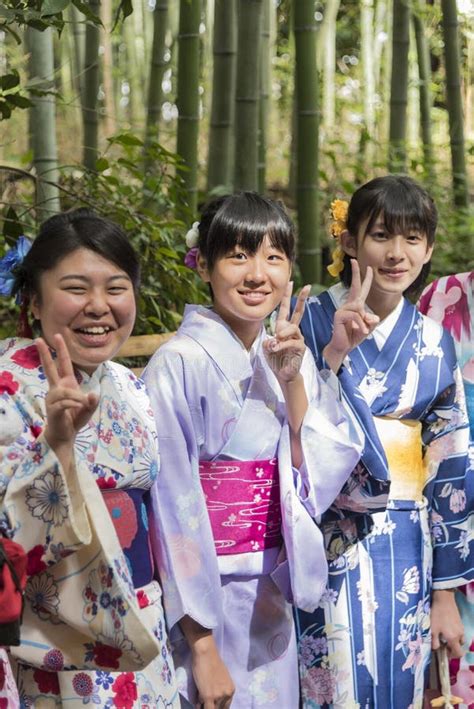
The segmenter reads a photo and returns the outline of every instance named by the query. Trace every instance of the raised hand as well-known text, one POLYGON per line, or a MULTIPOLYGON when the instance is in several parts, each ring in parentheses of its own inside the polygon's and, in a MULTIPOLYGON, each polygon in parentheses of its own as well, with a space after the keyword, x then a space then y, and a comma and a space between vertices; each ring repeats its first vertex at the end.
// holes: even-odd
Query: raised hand
POLYGON ((305 343, 299 327, 304 312, 305 302, 312 286, 307 285, 301 291, 297 299, 296 306, 290 319, 288 319, 290 311, 291 298, 293 287, 293 282, 289 282, 279 308, 278 315, 276 320, 274 337, 265 341, 263 345, 265 355, 270 366, 280 383, 293 381, 300 372, 301 364, 305 350, 305 343))
POLYGON ((68 350, 61 335, 57 334, 54 339, 57 357, 54 362, 48 347, 42 338, 36 339, 36 344, 43 369, 49 385, 49 390, 45 398, 47 421, 45 432, 46 439, 55 452, 67 446, 72 448, 77 433, 90 419, 99 401, 95 394, 82 392, 76 379, 68 350))
POLYGON ((348 353, 357 346, 372 332, 379 322, 378 316, 365 310, 365 302, 372 286, 373 273, 372 268, 368 266, 363 282, 361 282, 360 268, 356 259, 351 259, 352 275, 352 283, 346 303, 337 310, 334 317, 333 333, 330 341, 323 352, 325 358, 333 369, 337 371, 348 353))

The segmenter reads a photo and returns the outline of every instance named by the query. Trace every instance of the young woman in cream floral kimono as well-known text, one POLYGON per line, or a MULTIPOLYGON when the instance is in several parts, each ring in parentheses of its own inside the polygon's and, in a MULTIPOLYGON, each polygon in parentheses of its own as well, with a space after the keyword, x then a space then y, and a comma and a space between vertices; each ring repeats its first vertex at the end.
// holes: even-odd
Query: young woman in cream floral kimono
POLYGON ((125 234, 115 225, 83 209, 53 217, 46 222, 25 257, 25 240, 2 261, 1 286, 5 293, 16 290, 22 301, 22 322, 25 327, 30 309, 42 337, 36 341, 23 337, 0 342, 0 393, 2 407, 9 413, 10 425, 0 432, 0 489, 3 526, 28 552, 28 580, 20 646, 11 649, 11 662, 22 706, 54 707, 91 705, 126 708, 179 708, 172 660, 168 648, 155 560, 148 540, 148 493, 159 472, 156 434, 144 386, 125 368, 109 361, 132 332, 135 316, 135 296, 139 283, 139 264, 125 234))

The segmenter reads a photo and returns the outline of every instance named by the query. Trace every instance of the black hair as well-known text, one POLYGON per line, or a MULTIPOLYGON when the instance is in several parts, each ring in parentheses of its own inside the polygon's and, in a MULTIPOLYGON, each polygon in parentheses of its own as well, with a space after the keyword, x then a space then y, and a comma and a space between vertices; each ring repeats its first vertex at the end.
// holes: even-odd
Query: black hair
MULTIPOLYGON (((378 217, 382 214, 386 230, 391 234, 405 234, 412 230, 416 230, 426 235, 428 247, 434 244, 438 216, 434 201, 422 186, 410 177, 399 175, 388 175, 373 179, 358 189, 353 195, 349 205, 347 223, 347 230, 357 240, 361 223, 368 220, 364 236, 372 229, 378 217)), ((405 290, 404 295, 416 294, 424 284, 430 271, 430 262, 424 264, 418 278, 405 290)), ((352 272, 349 255, 344 254, 344 267, 339 277, 346 287, 351 286, 352 272)))
POLYGON ((268 236, 273 247, 284 252, 292 263, 295 258, 295 233, 294 226, 282 204, 254 192, 246 191, 230 195, 219 197, 206 204, 202 211, 199 232, 198 249, 206 260, 207 268, 211 271, 217 260, 229 252, 237 245, 250 254, 255 254, 261 245, 265 236, 268 236))
POLYGON ((116 265, 130 277, 135 293, 137 293, 140 282, 140 267, 138 258, 126 234, 120 226, 86 208, 81 208, 55 215, 46 220, 41 226, 39 232, 21 265, 16 272, 13 292, 30 299, 32 295, 40 296, 40 279, 42 274, 54 268, 62 259, 78 249, 84 248, 92 251, 116 265))

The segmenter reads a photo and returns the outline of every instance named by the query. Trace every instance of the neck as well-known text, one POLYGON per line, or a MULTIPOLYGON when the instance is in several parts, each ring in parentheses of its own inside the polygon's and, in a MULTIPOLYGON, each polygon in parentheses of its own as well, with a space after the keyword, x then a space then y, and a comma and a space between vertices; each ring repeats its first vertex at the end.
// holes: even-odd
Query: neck
POLYGON ((371 291, 366 299, 366 303, 371 310, 379 317, 382 322, 391 312, 393 312, 400 302, 403 296, 399 294, 388 294, 371 291))
POLYGON ((246 349, 250 350, 252 346, 259 334, 262 326, 262 321, 251 322, 232 317, 231 314, 220 312, 219 308, 213 307, 214 310, 231 329, 243 344, 246 349))

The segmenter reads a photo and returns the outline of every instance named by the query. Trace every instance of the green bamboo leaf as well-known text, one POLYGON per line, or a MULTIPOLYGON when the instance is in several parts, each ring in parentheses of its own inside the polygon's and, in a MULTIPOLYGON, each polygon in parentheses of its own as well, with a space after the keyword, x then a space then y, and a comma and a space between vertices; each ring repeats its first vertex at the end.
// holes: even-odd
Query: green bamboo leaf
POLYGON ((109 167, 109 163, 107 159, 103 157, 97 160, 95 166, 97 172, 102 172, 108 168, 109 167))
POLYGON ((70 4, 70 0, 45 0, 42 4, 41 11, 41 16, 54 15, 60 13, 70 4))
POLYGON ((121 134, 113 138, 112 142, 117 143, 128 146, 142 146, 143 142, 135 136, 129 133, 124 133, 126 134, 121 134))
POLYGON ((18 72, 14 70, 8 74, 6 74, 0 77, 0 89, 5 91, 13 88, 19 84, 20 78, 18 72))
POLYGON ((10 94, 5 97, 8 102, 16 107, 21 108, 28 108, 33 105, 31 101, 26 97, 19 94, 10 94))

